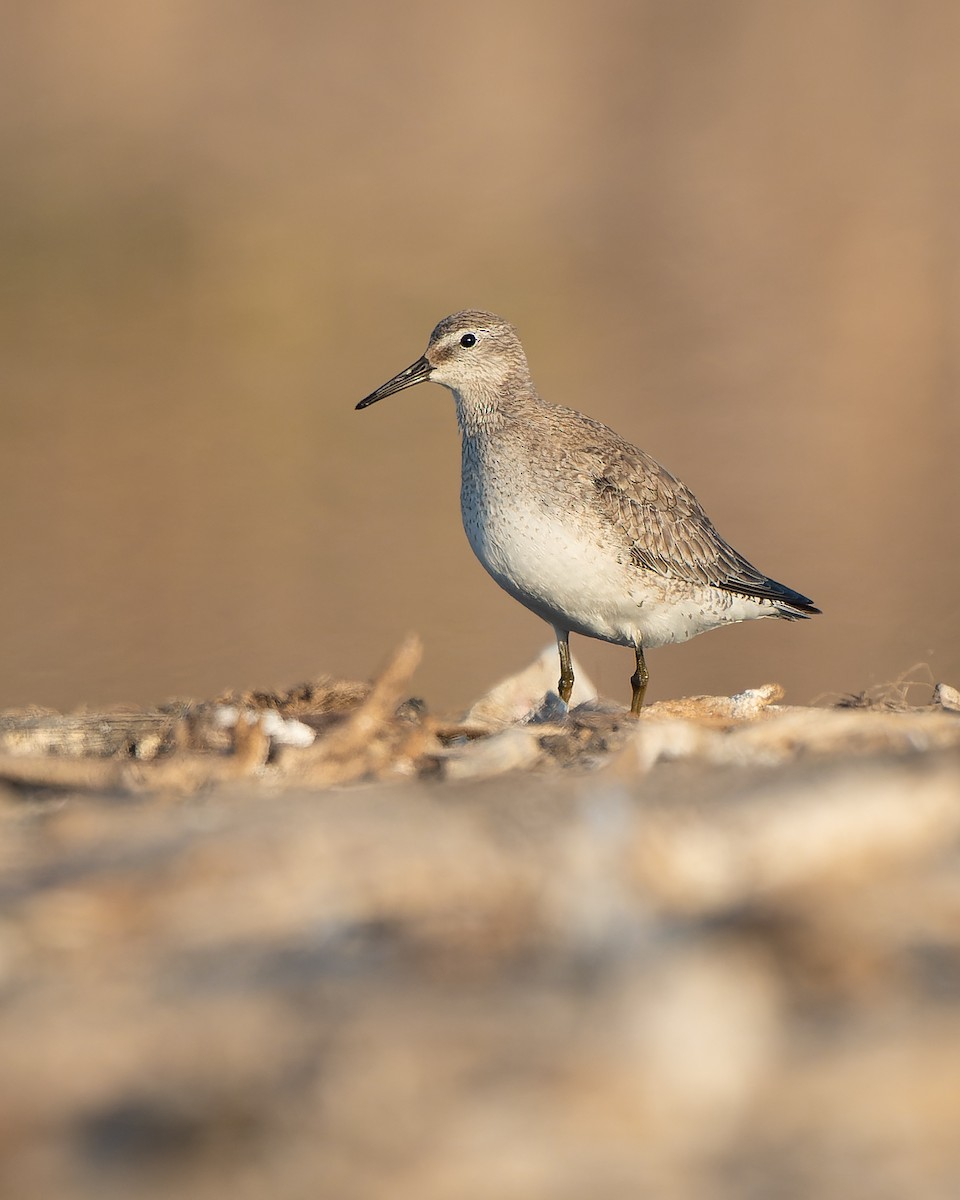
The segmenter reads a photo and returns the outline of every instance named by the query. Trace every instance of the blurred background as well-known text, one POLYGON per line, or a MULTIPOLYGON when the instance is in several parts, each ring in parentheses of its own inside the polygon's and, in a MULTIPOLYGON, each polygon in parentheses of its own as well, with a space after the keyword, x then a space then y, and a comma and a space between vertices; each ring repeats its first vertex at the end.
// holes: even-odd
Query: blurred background
MULTIPOLYGON (((0 422, 1 529, 6 580, 0 596, 0 705, 147 702, 241 686, 287 684, 321 672, 366 679, 410 629, 426 640, 418 688, 435 709, 456 710, 551 641, 548 629, 497 589, 474 560, 459 525, 459 443, 449 394, 424 386, 357 414, 353 403, 421 354, 434 323, 459 307, 488 307, 517 323, 543 396, 604 419, 691 485, 724 535, 765 572, 814 598, 826 615, 806 624, 754 623, 651 654, 651 699, 782 681, 792 702, 809 702, 909 678, 960 684, 958 513, 960 509, 960 7, 951 1, 817 0, 803 5, 702 1, 452 5, 168 0, 160 5, 46 3, 5 7, 0 34, 0 422)), ((625 650, 577 639, 574 650, 604 692, 626 703, 633 660, 625 650)))

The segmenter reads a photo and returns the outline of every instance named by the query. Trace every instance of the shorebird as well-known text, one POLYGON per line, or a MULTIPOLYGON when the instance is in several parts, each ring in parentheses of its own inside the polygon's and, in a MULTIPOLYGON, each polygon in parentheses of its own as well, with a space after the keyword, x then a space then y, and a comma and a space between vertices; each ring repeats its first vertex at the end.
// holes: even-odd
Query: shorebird
POLYGON ((631 713, 640 713, 649 677, 643 650, 678 642, 723 625, 760 618, 801 619, 820 613, 810 599, 762 574, 722 538, 691 491, 649 455, 631 444, 605 425, 574 410, 545 402, 535 389, 518 333, 511 323, 486 311, 465 310, 447 317, 435 327, 423 356, 355 405, 358 410, 420 382, 432 381, 452 391, 462 442, 461 512, 465 532, 476 557, 501 588, 554 628, 560 660, 559 696, 568 703, 574 683, 569 647, 570 632, 633 648, 635 653, 631 713))

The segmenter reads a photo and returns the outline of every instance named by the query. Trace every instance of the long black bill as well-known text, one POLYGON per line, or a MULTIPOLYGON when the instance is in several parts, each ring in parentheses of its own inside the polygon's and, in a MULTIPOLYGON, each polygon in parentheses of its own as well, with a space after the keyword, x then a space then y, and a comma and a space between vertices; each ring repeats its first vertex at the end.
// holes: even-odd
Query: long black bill
POLYGON ((382 399, 428 379, 433 369, 427 358, 424 356, 394 377, 358 403, 355 407, 358 411, 382 399))

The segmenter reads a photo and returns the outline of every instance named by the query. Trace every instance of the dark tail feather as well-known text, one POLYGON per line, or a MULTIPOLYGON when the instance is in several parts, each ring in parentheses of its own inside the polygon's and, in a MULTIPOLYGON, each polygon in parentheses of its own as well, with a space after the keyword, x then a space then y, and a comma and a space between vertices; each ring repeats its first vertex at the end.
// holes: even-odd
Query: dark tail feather
POLYGON ((765 594, 783 607, 780 615, 787 619, 804 619, 821 614, 821 610, 815 606, 809 598, 770 579, 766 581, 769 590, 765 594))
POLYGON ((787 620, 806 619, 812 616, 821 614, 822 610, 808 602, 805 607, 800 608, 784 603, 780 609, 778 615, 787 620))
POLYGON ((721 585, 728 590, 772 601, 777 605, 781 616, 787 619, 797 619, 806 618, 822 613, 809 598, 764 575, 745 562, 745 568, 738 576, 721 585))

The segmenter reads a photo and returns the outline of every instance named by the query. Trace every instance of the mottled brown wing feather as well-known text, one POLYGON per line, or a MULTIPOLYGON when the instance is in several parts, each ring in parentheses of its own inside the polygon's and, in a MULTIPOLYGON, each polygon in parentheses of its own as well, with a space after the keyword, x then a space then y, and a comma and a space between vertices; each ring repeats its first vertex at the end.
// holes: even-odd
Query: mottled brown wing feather
POLYGON ((624 530, 631 541, 631 554, 638 567, 669 578, 717 587, 728 591, 775 600, 805 612, 816 611, 809 599, 765 576, 723 540, 691 491, 651 457, 633 446, 612 455, 607 448, 593 482, 610 519, 624 530))

